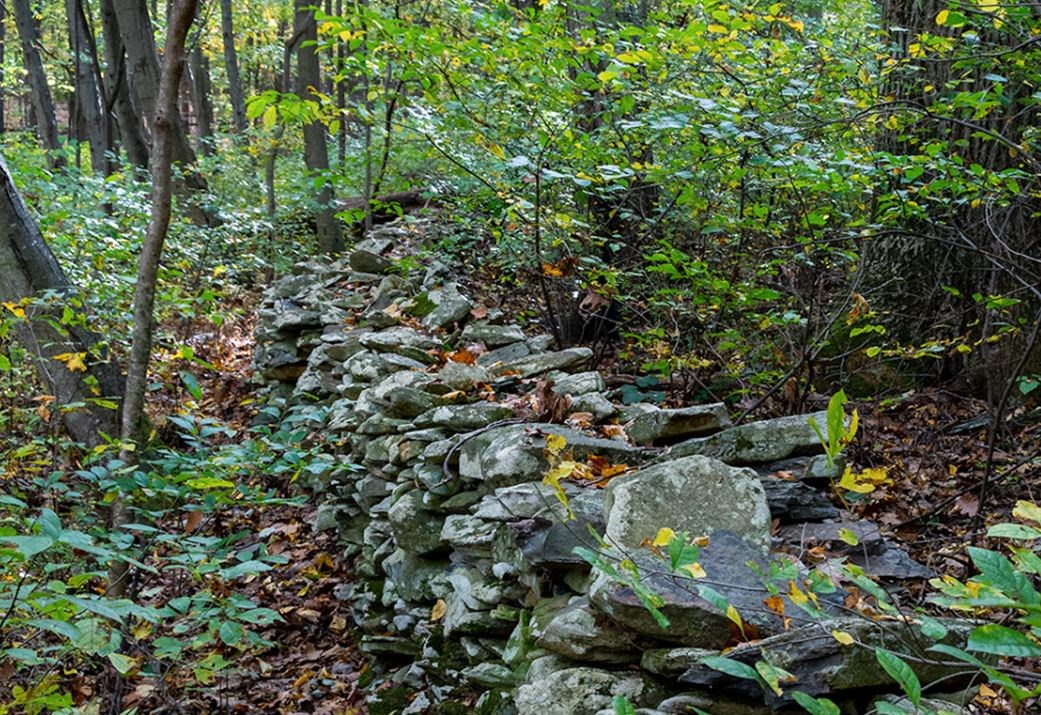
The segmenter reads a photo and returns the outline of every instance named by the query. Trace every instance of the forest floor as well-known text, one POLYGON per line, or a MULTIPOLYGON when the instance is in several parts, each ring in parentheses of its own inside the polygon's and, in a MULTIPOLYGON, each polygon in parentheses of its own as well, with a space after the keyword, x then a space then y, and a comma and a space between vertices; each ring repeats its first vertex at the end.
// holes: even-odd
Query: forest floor
MULTIPOLYGON (((964 578, 972 574, 964 546, 981 541, 988 525, 1006 520, 1016 499, 1041 500, 1041 472, 1035 460, 1041 452, 1041 427, 1035 414, 1013 415, 1007 422, 1007 432, 990 451, 984 402, 940 389, 923 389, 884 399, 856 403, 861 415, 861 432, 848 454, 858 468, 887 467, 889 483, 855 502, 844 502, 836 491, 835 503, 879 524, 884 532, 906 546, 914 557, 938 572, 964 578), (988 474, 990 484, 984 495, 980 487, 988 474)), ((267 542, 269 552, 288 556, 287 564, 251 578, 243 593, 259 605, 277 610, 284 620, 262 634, 275 644, 270 650, 245 657, 235 655, 235 667, 208 688, 168 682, 183 712, 355 714, 367 712, 363 688, 369 667, 352 640, 352 623, 347 602, 337 597, 338 588, 352 579, 350 564, 341 557, 334 531, 313 532, 316 502, 309 494, 307 503, 261 510, 245 509, 231 518, 240 523, 222 525, 249 529, 267 542)), ((250 299, 238 306, 243 316, 216 330, 203 325, 195 334, 195 354, 220 368, 199 377, 206 395, 201 411, 244 431, 256 410, 256 397, 250 386, 254 316, 250 299)), ((157 703, 158 693, 131 687, 123 707, 157 703)), ((173 408, 178 396, 169 395, 155 405, 159 412, 173 408)), ((631 372, 633 367, 618 363, 601 365, 603 371, 631 372)), ((1006 712, 1004 704, 997 697, 988 712, 1006 712)), ((909 590, 912 597, 924 593, 924 582, 909 590)))

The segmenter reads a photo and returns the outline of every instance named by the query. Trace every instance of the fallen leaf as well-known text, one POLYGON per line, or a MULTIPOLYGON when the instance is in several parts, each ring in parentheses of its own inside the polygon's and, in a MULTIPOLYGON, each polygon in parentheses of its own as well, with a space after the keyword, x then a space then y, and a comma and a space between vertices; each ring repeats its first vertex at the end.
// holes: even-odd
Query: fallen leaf
POLYGON ((956 511, 968 517, 975 517, 979 510, 979 497, 975 494, 966 494, 957 498, 954 503, 956 511))
POLYGON ((440 620, 445 616, 447 608, 446 602, 442 599, 438 599, 435 603, 431 610, 430 619, 432 622, 436 622, 440 620))

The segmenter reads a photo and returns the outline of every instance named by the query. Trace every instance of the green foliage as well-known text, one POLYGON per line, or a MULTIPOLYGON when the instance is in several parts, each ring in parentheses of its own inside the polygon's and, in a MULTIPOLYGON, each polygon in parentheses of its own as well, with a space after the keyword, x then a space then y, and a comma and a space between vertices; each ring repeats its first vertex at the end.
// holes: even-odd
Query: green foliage
POLYGON ((859 425, 859 414, 856 409, 848 419, 844 408, 847 401, 844 391, 840 390, 831 397, 826 414, 827 428, 826 435, 813 417, 809 417, 809 424, 814 430, 824 449, 829 466, 834 467, 835 461, 845 446, 849 444, 855 436, 859 425))

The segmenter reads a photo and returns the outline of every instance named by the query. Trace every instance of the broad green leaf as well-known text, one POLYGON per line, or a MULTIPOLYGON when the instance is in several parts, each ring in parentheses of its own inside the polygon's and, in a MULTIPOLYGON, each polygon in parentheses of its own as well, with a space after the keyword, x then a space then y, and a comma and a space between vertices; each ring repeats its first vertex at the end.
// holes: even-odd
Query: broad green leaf
POLYGON ((761 679, 756 669, 742 662, 727 657, 719 656, 708 656, 701 659, 700 663, 718 671, 737 678, 752 680, 757 682, 761 679))
POLYGON ((196 377, 190 372, 181 370, 180 375, 182 382, 189 393, 196 401, 202 400, 203 396, 202 389, 196 377))
POLYGON ((231 488, 236 487, 235 483, 227 480, 214 477, 199 477, 187 481, 186 484, 189 488, 196 489, 231 488))
POLYGON ((970 635, 967 647, 973 651, 1008 657, 1022 657, 1035 658, 1041 656, 1041 644, 1023 633, 999 624, 987 624, 974 629, 970 635))
POLYGON ((903 659, 891 652, 876 648, 875 653, 876 659, 882 667, 901 687, 905 694, 916 708, 920 704, 921 696, 921 685, 919 679, 903 659))
POLYGON ((987 537, 998 538, 1006 538, 1024 540, 1028 540, 1041 539, 1041 529, 1019 524, 1007 523, 994 525, 987 530, 987 537))
POLYGON ((815 698, 801 691, 793 691, 790 696, 805 710, 812 715, 840 715, 840 709, 836 704, 825 698, 815 698))
POLYGON ((219 633, 221 641, 227 645, 234 646, 240 642, 244 636, 245 632, 241 624, 233 621, 226 621, 220 626, 219 633))
POLYGON ((612 704, 615 715, 635 715, 636 712, 634 707, 630 701, 623 695, 615 695, 612 701, 612 704))
POLYGON ((137 666, 137 662, 134 658, 118 653, 114 652, 107 655, 108 659, 118 673, 122 675, 126 675, 137 666))

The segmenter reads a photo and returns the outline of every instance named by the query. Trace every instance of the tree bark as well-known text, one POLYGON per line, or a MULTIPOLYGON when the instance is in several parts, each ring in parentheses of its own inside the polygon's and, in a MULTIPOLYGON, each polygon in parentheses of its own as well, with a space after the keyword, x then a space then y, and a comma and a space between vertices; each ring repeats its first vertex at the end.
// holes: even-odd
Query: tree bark
POLYGON ((6 31, 6 4, 0 1, 0 136, 6 131, 6 108, 4 84, 5 76, 5 63, 6 31))
POLYGON ((228 79, 229 96, 232 108, 233 125, 236 133, 241 134, 247 129, 244 95, 234 40, 233 12, 231 0, 221 0, 221 16, 223 48, 225 61, 225 68, 228 79))
MULTIPOLYGON (((321 84, 318 56, 314 44, 317 39, 317 26, 311 2, 307 0, 295 0, 295 35, 299 35, 297 93, 301 98, 318 100, 316 93, 321 84)), ((317 195, 318 208, 316 218, 319 250, 324 253, 335 253, 343 250, 344 244, 339 221, 335 216, 333 187, 329 181, 321 182, 317 195)), ((325 125, 318 120, 304 126, 304 157, 307 168, 314 174, 329 171, 328 150, 325 125)))
POLYGON ((91 165, 94 172, 106 176, 111 173, 109 154, 111 143, 109 132, 110 127, 95 62, 96 55, 92 50, 93 43, 81 0, 66 0, 66 9, 69 26, 69 40, 74 62, 75 99, 80 117, 85 125, 91 152, 91 165))
POLYGON ((69 435, 89 448, 102 443, 105 436, 116 438, 119 428, 118 411, 105 406, 102 402, 117 403, 123 393, 123 381, 118 367, 107 359, 107 352, 98 336, 83 327, 80 320, 62 321, 64 306, 72 307, 79 315, 83 309, 74 289, 46 244, 15 185, 5 162, 0 157, 0 276, 0 302, 17 304, 24 299, 53 294, 65 299, 60 303, 42 303, 38 306, 27 305, 25 320, 16 324, 16 337, 32 356, 39 378, 59 406, 77 406, 62 412, 62 420, 69 435), (82 360, 85 370, 69 368, 76 365, 67 356, 76 356, 82 360))
POLYGON ((113 0, 100 0, 100 4, 106 61, 104 84, 106 92, 106 109, 114 112, 119 130, 119 137, 130 163, 141 169, 147 169, 149 161, 149 150, 141 119, 133 106, 126 78, 126 53, 119 31, 113 0))
POLYGON ((189 57, 191 76, 192 103, 196 119, 196 143, 198 151, 205 156, 212 156, 213 152, 213 106, 211 100, 212 85, 210 79, 209 62, 202 51, 200 44, 197 40, 193 45, 189 57))
POLYGON ((39 30, 35 16, 28 0, 12 0, 16 24, 19 32, 27 76, 36 119, 37 133, 42 145, 48 153, 48 162, 51 169, 61 168, 65 163, 60 151, 57 123, 53 101, 39 50, 39 30))

